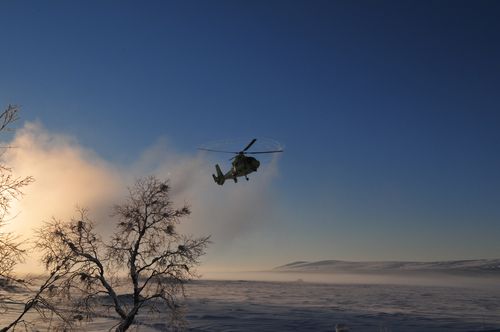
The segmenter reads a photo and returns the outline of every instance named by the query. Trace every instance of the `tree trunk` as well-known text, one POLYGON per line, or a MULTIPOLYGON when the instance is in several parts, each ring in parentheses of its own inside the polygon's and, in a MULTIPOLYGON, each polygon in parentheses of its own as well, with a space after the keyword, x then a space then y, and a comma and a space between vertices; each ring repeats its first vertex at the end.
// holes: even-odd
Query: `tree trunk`
POLYGON ((138 307, 134 307, 129 313, 126 318, 122 320, 115 330, 115 332, 123 332, 128 330, 128 329, 133 323, 135 319, 135 317, 138 311, 138 307))
POLYGON ((115 330, 115 332, 123 332, 127 330, 132 324, 134 320, 134 318, 131 318, 129 315, 126 319, 121 322, 115 330))

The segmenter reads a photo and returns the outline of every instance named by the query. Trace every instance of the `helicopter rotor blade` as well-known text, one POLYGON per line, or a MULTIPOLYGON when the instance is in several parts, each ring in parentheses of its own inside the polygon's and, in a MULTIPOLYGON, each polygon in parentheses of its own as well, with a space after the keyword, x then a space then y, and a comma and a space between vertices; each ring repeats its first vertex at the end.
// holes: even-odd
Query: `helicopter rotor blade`
POLYGON ((257 139, 254 138, 242 151, 243 152, 247 151, 256 141, 257 139))
POLYGON ((198 148, 198 150, 208 151, 211 152, 228 153, 234 154, 238 154, 240 152, 228 151, 218 150, 202 148, 198 148))
POLYGON ((270 151, 258 151, 245 153, 248 154, 260 154, 273 153, 277 153, 284 152, 284 150, 274 150, 270 151))

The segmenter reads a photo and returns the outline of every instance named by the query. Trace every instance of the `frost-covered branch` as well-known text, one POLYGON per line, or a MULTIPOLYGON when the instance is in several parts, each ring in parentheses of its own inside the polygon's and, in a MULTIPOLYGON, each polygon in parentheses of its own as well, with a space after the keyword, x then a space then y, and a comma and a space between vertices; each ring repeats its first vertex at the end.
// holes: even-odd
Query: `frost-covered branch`
POLYGON ((180 311, 177 305, 177 298, 184 295, 184 284, 189 280, 197 277, 194 267, 199 264, 199 259, 204 253, 210 237, 195 238, 177 233, 176 228, 182 218, 190 214, 189 207, 174 208, 169 196, 170 188, 167 181, 161 181, 153 177, 137 180, 130 190, 127 202, 114 207, 113 219, 116 224, 116 230, 109 241, 103 241, 97 234, 86 210, 81 210, 78 218, 65 223, 54 219, 45 225, 39 232, 38 248, 43 252, 43 261, 48 270, 60 265, 66 276, 58 282, 58 295, 72 300, 75 304, 74 312, 84 312, 87 318, 91 316, 91 303, 98 296, 104 295, 110 300, 119 320, 115 331, 125 331, 133 324, 140 309, 146 306, 158 310, 158 303, 163 303, 177 321, 181 319, 180 311), (119 292, 125 285, 128 296, 123 297, 119 292), (125 274, 125 278, 115 277, 120 274, 125 274))

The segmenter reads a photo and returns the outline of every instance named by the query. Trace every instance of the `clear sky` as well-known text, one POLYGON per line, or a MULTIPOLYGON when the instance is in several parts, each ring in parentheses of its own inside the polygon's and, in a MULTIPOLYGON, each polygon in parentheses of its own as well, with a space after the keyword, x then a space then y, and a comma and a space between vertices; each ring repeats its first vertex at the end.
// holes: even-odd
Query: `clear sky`
MULTIPOLYGON (((259 214, 259 218, 274 220, 249 229, 228 247, 211 253, 214 264, 235 264, 237 254, 253 253, 252 264, 285 264, 289 260, 344 259, 363 260, 386 259, 426 260, 499 257, 500 250, 500 12, 500 1, 24 1, 0 1, 0 105, 15 104, 22 106, 22 122, 40 122, 47 132, 68 135, 100 159, 114 165, 131 165, 162 138, 184 156, 195 156, 199 145, 218 139, 270 137, 282 143, 286 150, 276 163, 277 173, 266 183, 255 181, 236 184, 242 186, 265 185, 272 198, 271 215, 259 214)), ((213 196, 227 189, 213 184, 213 196)), ((202 164, 211 173, 213 162, 202 164)))

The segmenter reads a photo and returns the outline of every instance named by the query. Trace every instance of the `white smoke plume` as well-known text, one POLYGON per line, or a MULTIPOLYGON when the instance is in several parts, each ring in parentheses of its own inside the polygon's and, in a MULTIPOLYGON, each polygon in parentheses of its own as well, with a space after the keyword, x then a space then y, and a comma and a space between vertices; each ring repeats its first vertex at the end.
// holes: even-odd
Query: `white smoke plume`
POLYGON ((40 226, 43 221, 55 217, 59 219, 66 220, 74 216, 77 206, 90 208, 91 215, 97 216, 98 226, 105 232, 112 231, 113 223, 108 219, 109 213, 105 212, 114 203, 119 203, 126 194, 126 189, 137 178, 149 175, 155 175, 162 179, 169 179, 172 187, 172 197, 179 206, 186 203, 192 208, 192 217, 184 221, 183 230, 194 235, 211 235, 214 242, 209 250, 209 257, 228 250, 235 244, 234 240, 244 237, 272 219, 273 215, 272 180, 277 175, 277 162, 274 158, 270 163, 264 164, 250 182, 239 185, 228 183, 221 187, 215 184, 211 176, 213 172, 213 164, 204 153, 183 154, 178 152, 163 139, 148 149, 131 165, 117 165, 104 160, 90 149, 82 146, 74 137, 50 132, 38 123, 26 123, 23 128, 18 130, 8 145, 13 147, 4 153, 2 162, 11 168, 16 176, 33 176, 36 181, 24 189, 25 196, 12 204, 12 215, 16 215, 7 226, 7 230, 13 231, 27 239, 33 238, 33 230, 40 226))
POLYGON ((38 123, 27 123, 23 128, 17 131, 12 141, 8 143, 12 148, 8 149, 2 157, 2 162, 10 168, 16 176, 33 176, 36 181, 23 189, 24 196, 12 205, 12 214, 16 215, 10 222, 8 227, 23 235, 30 237, 34 228, 39 227, 42 221, 55 217, 62 219, 67 219, 74 215, 77 205, 83 207, 87 206, 91 207, 107 204, 119 190, 121 180, 113 165, 108 164, 91 151, 80 146, 74 138, 59 134, 51 134, 38 123))

